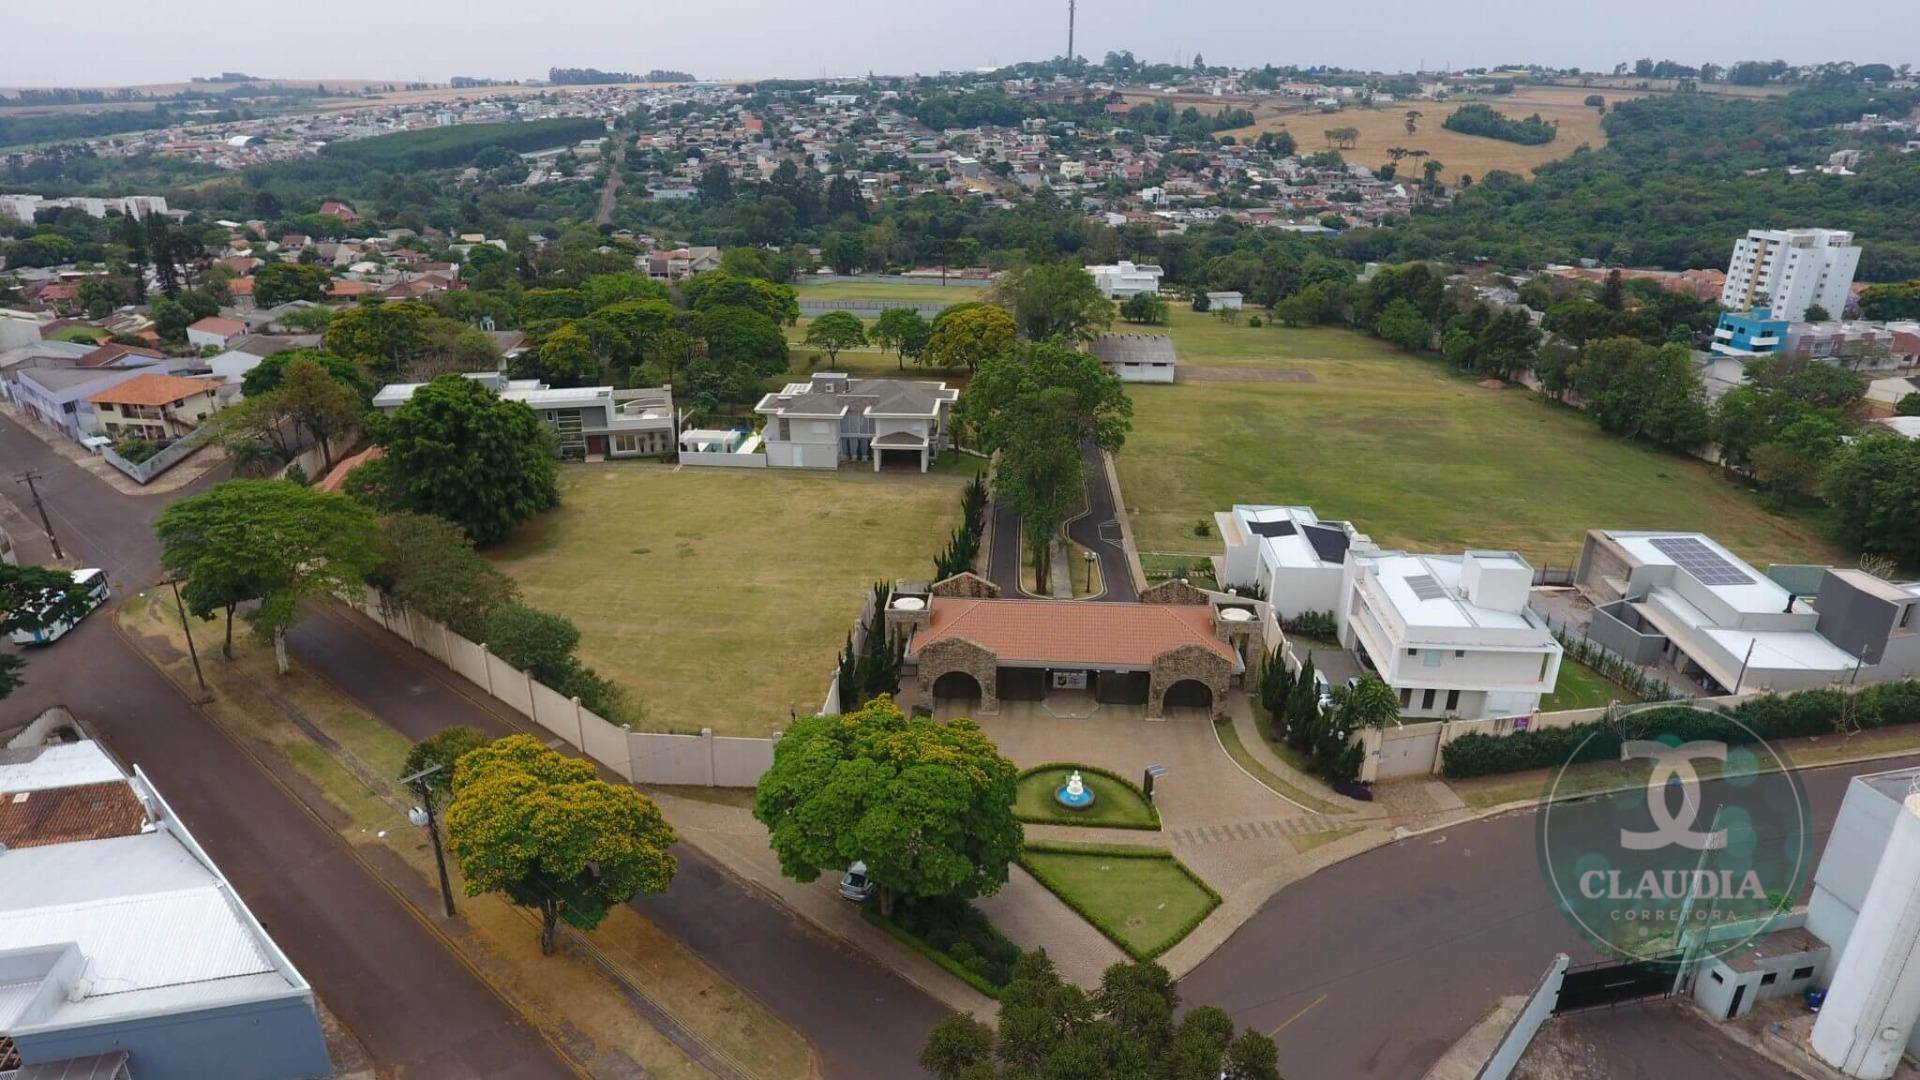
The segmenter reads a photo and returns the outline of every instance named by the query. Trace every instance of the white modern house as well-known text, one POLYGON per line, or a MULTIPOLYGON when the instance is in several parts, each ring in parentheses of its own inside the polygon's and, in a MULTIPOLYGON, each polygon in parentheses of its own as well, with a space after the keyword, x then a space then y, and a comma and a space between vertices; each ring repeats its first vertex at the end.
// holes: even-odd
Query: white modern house
POLYGON ((1403 715, 1411 717, 1477 719, 1523 716, 1533 712, 1556 685, 1563 651, 1542 618, 1527 607, 1535 571, 1521 555, 1506 551, 1468 551, 1459 557, 1377 551, 1347 556, 1336 617, 1341 642, 1398 694, 1403 715))
POLYGON ((1706 534, 1685 532, 1593 530, 1588 533, 1575 572, 1574 585, 1596 605, 1588 636, 1633 663, 1667 663, 1709 688, 1732 692, 1807 689, 1844 681, 1862 683, 1920 675, 1920 582, 1892 583, 1854 569, 1790 568, 1813 571, 1799 592, 1755 569, 1706 534))
MULTIPOLYGON (((667 455, 675 450, 676 417, 670 387, 617 390, 610 386, 555 388, 535 379, 511 379, 497 372, 477 372, 462 376, 483 383, 504 399, 527 404, 555 434, 559 456, 592 459, 667 455)), ((373 406, 389 414, 410 400, 423 383, 403 383, 384 386, 374 397, 373 406)))
POLYGON ((1836 318, 1843 314, 1861 254, 1850 231, 1822 229, 1775 230, 1754 229, 1736 243, 1720 299, 1721 307, 1742 312, 1758 308, 1769 308, 1774 318, 1791 323, 1804 321, 1809 308, 1817 304, 1836 318))
POLYGON ((1157 293, 1163 274, 1162 268, 1156 265, 1137 265, 1129 261, 1123 260, 1115 264, 1086 266, 1087 270, 1104 296, 1110 299, 1121 300, 1144 293, 1157 293))
POLYGON ((1259 590, 1273 606, 1277 618, 1289 621, 1309 612, 1334 612, 1339 607, 1345 563, 1349 550, 1362 554, 1376 550, 1372 540, 1346 521, 1322 521, 1310 507, 1236 504, 1230 511, 1215 513, 1214 520, 1224 548, 1219 580, 1224 587, 1259 590))
POLYGON ((921 473, 948 446, 952 410, 960 393, 943 382, 854 378, 839 372, 816 372, 807 383, 788 383, 780 392, 765 394, 754 410, 766 419, 763 435, 768 467, 835 469, 844 461, 872 461, 875 472, 890 461, 896 464, 917 463, 921 473))

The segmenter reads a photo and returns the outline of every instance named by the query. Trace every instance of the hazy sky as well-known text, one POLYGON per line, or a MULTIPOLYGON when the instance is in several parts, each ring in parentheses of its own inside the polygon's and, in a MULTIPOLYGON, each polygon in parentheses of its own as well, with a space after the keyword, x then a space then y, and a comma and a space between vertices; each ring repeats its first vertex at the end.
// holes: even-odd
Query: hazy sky
MULTIPOLYGON (((881 0, 706 0, 666 4, 644 0, 418 0, 323 4, 299 0, 95 0, 83 5, 13 2, 0 37, 0 85, 118 85, 172 81, 229 70, 292 78, 369 78, 443 81, 455 74, 510 78, 541 77, 550 66, 592 66, 615 71, 673 67, 708 77, 930 72, 1048 57, 1065 51, 1065 0, 974 0, 934 3, 881 0)), ((1384 69, 1463 67, 1529 61, 1599 70, 1642 55, 1694 63, 1752 58, 1920 62, 1914 0, 1845 0, 1813 9, 1803 0, 1378 0, 1367 3, 1251 0, 1079 0, 1077 52, 1096 61, 1110 49, 1130 49, 1143 60, 1189 60, 1197 50, 1212 64, 1313 63, 1384 69)))

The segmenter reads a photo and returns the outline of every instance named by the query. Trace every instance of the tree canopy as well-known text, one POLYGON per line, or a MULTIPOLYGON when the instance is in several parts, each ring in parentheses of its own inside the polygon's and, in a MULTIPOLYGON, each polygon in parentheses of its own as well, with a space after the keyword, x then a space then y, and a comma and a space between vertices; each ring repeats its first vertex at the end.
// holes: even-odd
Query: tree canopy
POLYGON ((852 713, 801 718, 776 745, 774 765, 760 780, 753 814, 770 830, 770 843, 788 877, 812 882, 824 870, 864 861, 887 907, 893 894, 970 898, 994 893, 1007 881, 1009 865, 1018 853, 1023 832, 1012 811, 1017 772, 970 719, 942 722, 906 715, 884 694, 852 713))
MULTIPOLYGON (((71 573, 66 570, 0 563, 0 638, 19 630, 39 630, 60 621, 76 621, 87 609, 88 600, 84 591, 76 585, 71 573)), ((0 653, 0 700, 24 682, 20 674, 26 663, 21 656, 10 653, 0 653)))
POLYGON ((1019 267, 1001 274, 990 291, 991 301, 1011 314, 1022 336, 1032 340, 1076 340, 1088 338, 1111 324, 1115 306, 1102 294, 1090 274, 1084 268, 1064 261, 1019 267))
POLYGON ((353 471, 348 487, 367 496, 378 508, 435 514, 457 523, 478 545, 498 542, 517 524, 555 504, 557 474, 550 431, 527 405, 502 399, 476 380, 449 374, 418 388, 411 399, 376 426, 375 437, 385 454, 353 471))
POLYGON ((512 735, 472 749, 458 759, 453 781, 454 798, 446 813, 448 844, 460 867, 468 896, 494 892, 540 913, 542 952, 553 954, 560 922, 588 931, 598 926, 610 908, 640 894, 665 891, 678 865, 669 849, 678 837, 652 801, 632 787, 602 782, 590 761, 562 756, 529 735, 512 735))

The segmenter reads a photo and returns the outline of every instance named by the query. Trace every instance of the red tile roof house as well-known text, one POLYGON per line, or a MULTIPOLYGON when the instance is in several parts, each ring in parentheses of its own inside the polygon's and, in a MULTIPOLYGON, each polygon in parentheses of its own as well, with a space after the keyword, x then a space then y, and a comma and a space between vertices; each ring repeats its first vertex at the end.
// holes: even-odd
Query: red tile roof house
POLYGON ((1205 715, 1224 716, 1228 692, 1279 643, 1278 627, 1264 602, 1199 590, 1176 580, 1145 591, 1137 603, 1072 603, 1047 600, 998 599, 998 588, 968 572, 929 586, 896 585, 886 616, 888 628, 907 635, 905 667, 930 705, 948 704, 991 715, 1006 701, 1042 701, 1053 690, 1083 691, 1104 705, 1143 708, 1146 718, 1163 718, 1169 709, 1200 709, 1205 715))
POLYGON ((345 222, 357 222, 361 220, 361 216, 345 204, 334 201, 326 201, 319 209, 318 213, 334 216, 345 222))
POLYGON ((240 321, 218 316, 210 316, 199 320, 187 327, 186 334, 189 344, 197 348, 212 347, 225 348, 231 340, 247 332, 245 324, 240 321))
POLYGON ((113 438, 140 437, 153 442, 167 442, 190 434, 220 407, 215 391, 222 385, 221 380, 190 378, 148 371, 88 397, 104 433, 113 438))

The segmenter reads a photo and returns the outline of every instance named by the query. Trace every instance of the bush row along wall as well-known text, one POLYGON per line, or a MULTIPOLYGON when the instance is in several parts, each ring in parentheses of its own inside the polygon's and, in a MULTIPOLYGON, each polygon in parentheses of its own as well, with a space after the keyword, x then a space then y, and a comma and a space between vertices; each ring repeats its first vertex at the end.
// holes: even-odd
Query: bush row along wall
POLYGON ((1756 741, 1826 735, 1920 722, 1920 679, 1869 685, 1855 692, 1827 689, 1749 696, 1726 708, 1710 711, 1684 705, 1662 705, 1640 710, 1615 721, 1595 719, 1578 724, 1499 735, 1467 734, 1452 741, 1443 749, 1443 773, 1453 779, 1553 767, 1565 763, 1620 759, 1621 742, 1654 732, 1671 733, 1685 740, 1712 740, 1738 745, 1756 741))
POLYGON ((630 782, 654 785, 753 787, 772 764, 777 733, 772 739, 717 737, 707 728, 697 735, 629 731, 602 718, 573 698, 559 694, 488 650, 370 587, 362 595, 345 597, 352 607, 503 703, 630 782))

